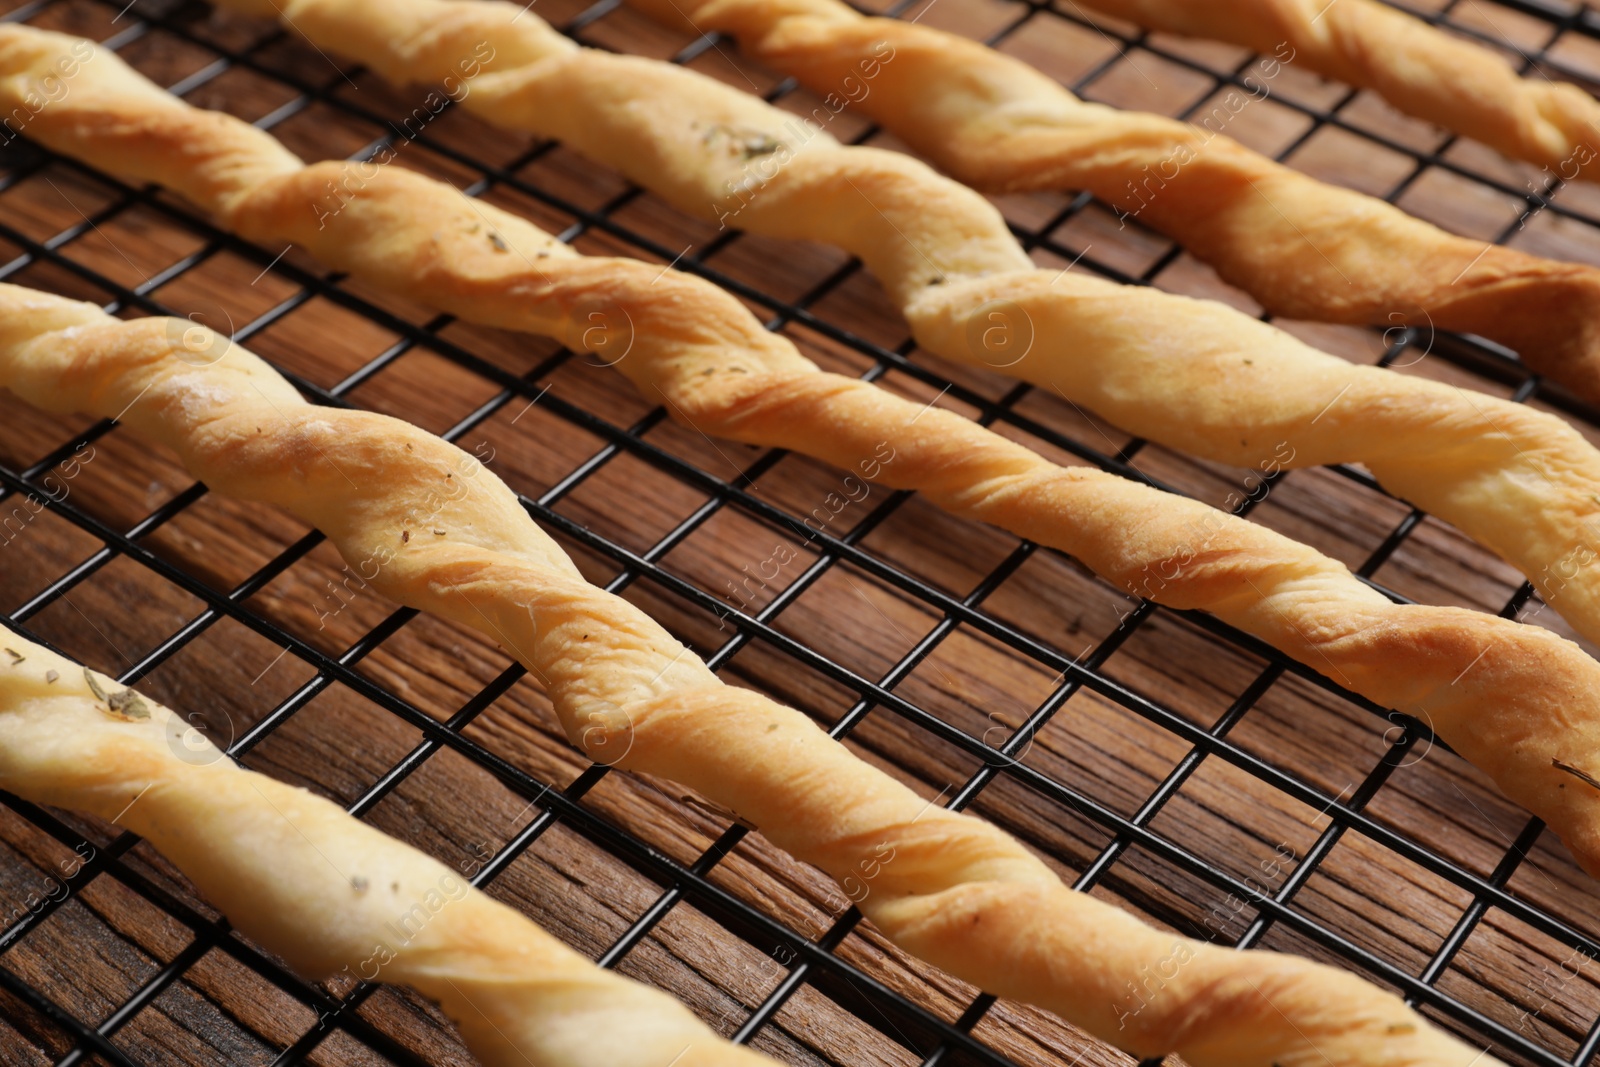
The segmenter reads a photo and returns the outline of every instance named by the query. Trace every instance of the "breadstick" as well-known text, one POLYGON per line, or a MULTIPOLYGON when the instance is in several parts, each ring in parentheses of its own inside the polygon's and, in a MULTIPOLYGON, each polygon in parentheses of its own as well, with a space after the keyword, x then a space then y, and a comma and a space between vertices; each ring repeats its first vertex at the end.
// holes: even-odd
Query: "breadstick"
MULTIPOLYGON (((984 191, 1088 190, 1115 207, 1125 223, 1134 218, 1169 236, 1278 316, 1391 327, 1402 324, 1480 334, 1514 348, 1528 366, 1591 401, 1600 401, 1600 272, 1590 266, 1548 260, 1447 233, 1373 197, 1325 184, 1255 153, 1214 129, 1085 102, 1022 62, 956 35, 897 20, 865 18, 837 0, 630 0, 637 8, 673 23, 690 17, 697 29, 730 31, 750 53, 830 99, 871 117, 956 178, 984 191)), ((329 0, 303 0, 286 6, 295 17, 329 0)), ((739 214, 738 225, 757 231, 759 212, 739 214)), ((406 0, 389 19, 399 24, 415 0, 406 0)), ((863 159, 848 166, 857 174, 874 169, 863 159)), ((629 173, 649 188, 649 171, 629 173)), ((879 205, 899 222, 895 206, 879 205)), ((832 241, 831 228, 814 235, 832 241)))
MULTIPOLYGON (((196 136, 188 119, 203 114, 159 91, 107 54, 82 73, 78 96, 37 120, 36 136, 109 166, 148 180, 165 178, 249 237, 278 244, 291 239, 340 269, 475 321, 553 336, 584 350, 612 344, 611 330, 630 324, 629 350, 615 362, 643 391, 707 434, 800 451, 898 488, 914 488, 945 509, 1066 551, 1120 587, 1175 607, 1205 609, 1378 702, 1428 718, 1461 753, 1487 770, 1507 793, 1545 818, 1590 869, 1600 871, 1598 795, 1571 772, 1600 773, 1582 754, 1590 699, 1561 711, 1566 692, 1600 682, 1599 667, 1574 646, 1541 631, 1470 612, 1395 605, 1310 549, 1207 507, 1103 474, 1061 467, 954 414, 923 408, 856 379, 822 373, 783 338, 766 331, 730 297, 705 282, 636 261, 580 257, 527 222, 400 168, 331 163, 305 167, 268 135, 234 119, 226 131, 208 126, 206 144, 234 143, 202 167, 173 171, 169 162, 196 136), (1503 747, 1501 741, 1540 723, 1537 745, 1503 747), (1409 661, 1419 649, 1429 649, 1430 667, 1409 661), (1480 744, 1467 736, 1482 729, 1494 735, 1480 744)), ((1566 477, 1576 498, 1599 458, 1559 419, 1418 382, 1434 413, 1390 446, 1420 491, 1446 502, 1502 501, 1504 528, 1525 531, 1529 509, 1566 477), (1519 433, 1504 440, 1470 426, 1482 404, 1519 433), (1516 448, 1534 449, 1549 469, 1550 486, 1528 475, 1516 448), (1429 446, 1450 417, 1464 421, 1448 452, 1429 446), (1448 492, 1440 488, 1440 457, 1460 468, 1448 492)), ((1340 375, 1320 380, 1331 396, 1340 380, 1355 409, 1384 402, 1367 384, 1401 378, 1304 351, 1340 375)), ((70 38, 0 27, 0 71, 14 70, 25 46, 47 59, 70 38)), ((1215 307, 1190 300, 1198 339, 1215 307)), ((1325 412, 1309 422, 1338 426, 1348 415, 1325 412)), ((1583 500, 1582 516, 1600 506, 1600 500, 1583 500)))
MULTIPOLYGON (((570 740, 595 758, 683 783, 755 826, 781 848, 837 877, 869 878, 861 910, 896 945, 990 991, 1039 1004, 1140 1056, 1177 1052, 1196 1067, 1265 1067, 1281 1063, 1460 1067, 1489 1061, 1412 1012, 1400 999, 1344 972, 1278 953, 1233 951, 1155 930, 1116 908, 1068 888, 1042 861, 992 823, 938 807, 855 755, 804 715, 755 692, 725 685, 701 660, 630 602, 590 585, 499 479, 458 448, 396 418, 311 406, 263 361, 183 319, 115 319, 93 305, 0 285, 0 381, 28 402, 49 410, 111 415, 176 452, 190 472, 220 493, 278 505, 321 530, 378 593, 472 628, 496 640, 542 681, 570 740)), ((1597 716, 1554 737, 1524 712, 1534 688, 1517 680, 1531 654, 1542 658, 1540 680, 1567 695, 1589 700, 1600 667, 1554 636, 1459 610, 1410 609, 1437 622, 1422 628, 1396 625, 1399 609, 1357 585, 1358 613, 1332 603, 1351 583, 1335 564, 1251 524, 1226 519, 1229 529, 1185 583, 1194 593, 1241 601, 1240 578, 1268 594, 1256 613, 1283 617, 1334 658, 1357 646, 1406 666, 1394 696, 1424 697, 1423 686, 1489 639, 1474 669, 1429 699, 1435 723, 1499 768, 1517 746, 1588 760, 1597 716), (1460 696, 1487 687, 1504 703, 1468 717, 1460 696)), ((1133 556, 1167 524, 1197 519, 1205 507, 1177 498, 1146 502, 1147 523, 1123 526, 1129 506, 1152 491, 1096 471, 1060 471, 1041 478, 1001 469, 980 492, 1008 507, 1032 498, 1066 510, 1098 510, 1099 557, 1133 556)), ((1599 831, 1600 789, 1535 766, 1533 789, 1549 793, 1557 816, 1589 809, 1585 841, 1599 831)), ((934 428, 921 455, 904 461, 937 464, 943 436, 934 428)), ((82 752, 64 737, 60 744, 77 767, 82 752)))
POLYGON ((1523 78, 1500 52, 1436 29, 1413 15, 1376 0, 1108 0, 1085 0, 1088 6, 1156 30, 1228 41, 1268 55, 1292 53, 1294 63, 1347 84, 1376 91, 1397 109, 1493 147, 1509 157, 1538 164, 1562 180, 1595 179, 1600 152, 1600 102, 1577 85, 1554 81, 1538 71, 1523 78))
MULTIPOLYGON (((1061 394, 1134 434, 1217 461, 1260 470, 1362 461, 1388 490, 1458 527, 1517 567, 1580 634, 1600 644, 1600 455, 1561 419, 1476 393, 1333 358, 1226 306, 1103 281, 1072 271, 1034 271, 991 205, 902 154, 839 146, 826 132, 711 80, 668 64, 580 49, 513 4, 429 0, 301 0, 291 23, 321 45, 352 54, 394 80, 454 80, 463 103, 493 121, 562 138, 696 212, 714 203, 755 231, 826 239, 858 253, 898 297, 923 347, 953 361, 994 367, 1061 394), (782 155, 787 160, 764 185, 747 189, 750 167, 782 155), (489 71, 463 84, 463 57, 479 57, 492 41, 489 71), (747 152, 778 146, 753 164, 747 152)), ((172 152, 209 135, 183 125, 189 111, 144 83, 136 106, 118 96, 124 78, 100 72, 110 89, 81 92, 32 121, 29 135, 115 172, 172 184, 246 234, 272 244, 291 239, 337 265, 478 321, 546 333, 537 316, 517 306, 518 282, 477 285, 470 302, 431 249, 394 262, 385 243, 369 253, 364 236, 390 224, 389 242, 416 223, 396 212, 341 239, 327 208, 351 199, 365 180, 313 168, 291 192, 238 210, 171 164, 172 152), (105 116, 136 110, 164 116, 161 130, 109 136, 105 116)), ((746 420, 735 426, 706 412, 695 423, 721 435, 773 444, 746 420)), ((651 396, 657 387, 639 361, 618 364, 651 396)), ((247 169, 282 152, 260 135, 247 169)), ((17 46, 0 69, 21 71, 32 63, 17 46)), ((874 84, 912 56, 900 44, 874 84)), ((692 398, 672 397, 679 411, 698 411, 692 398)), ((816 454, 813 438, 788 445, 816 454)), ((246 174, 237 189, 259 188, 246 174)))
MULTIPOLYGON (((236 927, 313 981, 344 972, 369 980, 408 985, 439 1002, 484 1067, 758 1067, 775 1061, 725 1041, 672 997, 595 965, 433 858, 372 828, 323 798, 238 766, 172 710, 0 627, 0 787, 32 801, 91 813, 143 836, 172 861, 236 927)), ((253 378, 245 371, 237 380, 262 390, 253 397, 298 396, 268 371, 253 378)), ((144 355, 163 358, 153 346, 144 355)))

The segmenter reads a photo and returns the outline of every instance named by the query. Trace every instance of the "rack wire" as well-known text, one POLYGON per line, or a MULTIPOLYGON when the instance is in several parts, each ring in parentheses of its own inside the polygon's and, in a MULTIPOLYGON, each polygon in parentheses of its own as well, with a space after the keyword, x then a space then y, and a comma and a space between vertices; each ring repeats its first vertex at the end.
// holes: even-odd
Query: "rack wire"
MULTIPOLYGON (((1386 984, 1504 1058, 1544 1065, 1591 1063, 1600 1047, 1600 1013, 1562 1049, 1549 1046, 1440 984, 1485 917, 1500 912, 1588 960, 1600 959, 1600 934, 1577 913, 1563 914, 1508 888, 1545 829, 1530 818, 1486 875, 1432 847, 1425 827, 1396 828, 1367 809, 1419 749, 1438 746, 1426 725, 1374 705, 1214 619, 1140 603, 1089 651, 1077 657, 987 611, 984 604, 1042 550, 1021 542, 964 594, 951 593, 866 546, 910 495, 890 494, 843 533, 820 532, 753 489, 785 457, 768 449, 729 480, 700 468, 649 437, 666 416, 660 409, 622 426, 538 385, 576 357, 562 349, 518 375, 447 337, 448 315, 418 325, 363 296, 337 275, 321 275, 230 235, 153 189, 132 187, 24 142, 6 148, 0 194, 52 166, 76 171, 112 193, 108 206, 41 240, 0 212, 0 237, 21 250, 0 278, 46 263, 100 292, 110 312, 169 314, 154 293, 226 251, 294 284, 299 292, 233 331, 243 344, 320 298, 400 338, 331 387, 288 375, 317 404, 351 405, 350 394, 412 352, 429 352, 482 379, 495 394, 443 434, 459 441, 509 405, 539 403, 542 410, 604 444, 525 507, 542 525, 621 569, 607 587, 617 593, 643 582, 692 611, 733 623, 733 635, 708 651, 715 670, 757 645, 855 694, 830 731, 843 739, 871 716, 891 716, 974 760, 977 770, 939 799, 958 810, 1003 779, 1098 827, 1110 840, 1075 876, 1084 891, 1107 884, 1134 849, 1205 886, 1248 903, 1249 922, 1236 944, 1247 949, 1282 928, 1349 968, 1386 984), (1407 970, 1296 905, 1296 898, 1347 834, 1364 837, 1470 898, 1421 971, 1407 970), (1269 893, 1151 826, 1203 766, 1220 762, 1329 820, 1269 893), (1188 749, 1130 815, 1023 760, 1029 746, 1076 693, 1087 691, 1160 728, 1188 749), (1398 725, 1350 796, 1325 790, 1229 736, 1272 689, 1292 678, 1398 725), (896 691, 958 629, 981 635, 1057 676, 1048 696, 999 744, 960 728, 896 691), (839 565, 848 565, 929 611, 938 620, 882 675, 868 678, 778 628, 779 617, 839 565), (1133 689, 1105 668, 1130 640, 1160 615, 1173 616, 1266 664, 1207 726, 1133 689), (743 612, 661 564, 665 556, 726 509, 807 544, 816 554, 802 573, 761 609, 743 612), (706 498, 643 552, 585 527, 556 506, 622 455, 706 498), (152 212, 199 238, 201 247, 130 287, 74 258, 75 242, 135 209, 152 212)), ((134 685, 225 619, 286 649, 314 673, 229 747, 242 758, 330 688, 345 687, 420 733, 420 741, 349 806, 364 817, 436 754, 448 749, 495 777, 535 812, 471 879, 486 887, 554 826, 566 826, 660 887, 656 898, 598 958, 602 966, 618 966, 681 904, 696 908, 760 951, 781 953, 785 975, 730 1033, 738 1042, 756 1038, 803 987, 821 992, 906 1049, 907 1061, 933 1065, 1013 1063, 973 1033, 996 1003, 979 994, 952 1020, 918 1004, 837 951, 862 920, 852 906, 813 938, 786 927, 712 877, 748 832, 733 823, 692 863, 677 862, 584 802, 610 770, 592 765, 564 789, 534 776, 464 731, 523 677, 513 663, 442 721, 416 702, 355 669, 415 617, 399 609, 336 655, 255 611, 250 600, 322 543, 314 531, 223 593, 147 545, 148 537, 205 498, 196 484, 124 528, 48 492, 43 478, 79 449, 119 430, 105 420, 51 447, 26 468, 0 467, 0 503, 27 496, 101 545, 10 613, 6 622, 27 632, 29 621, 115 560, 128 560, 205 606, 119 676, 134 685)), ((272 1062, 299 1063, 341 1030, 397 1065, 425 1062, 358 1011, 375 987, 362 984, 341 994, 307 983, 125 859, 138 840, 124 832, 59 882, 60 890, 0 930, 0 990, 62 1034, 69 1051, 41 1062, 137 1064, 117 1034, 210 952, 219 951, 317 1013, 319 1019, 272 1062), (98 878, 118 881, 190 932, 190 942, 107 1015, 82 1019, 3 965, 7 954, 98 878)), ((797 325, 864 358, 868 381, 893 375, 974 409, 978 421, 1031 436, 1080 460, 1178 492, 1136 465, 1143 440, 1108 451, 1019 410, 1032 387, 1016 384, 996 400, 918 360, 911 341, 887 348, 842 327, 816 308, 861 271, 850 260, 790 301, 719 268, 717 258, 742 237, 731 231, 686 256, 616 218, 641 192, 629 187, 591 211, 522 176, 526 167, 556 147, 538 143, 500 167, 476 161, 426 130, 413 139, 474 175, 468 194, 509 188, 575 219, 562 241, 600 232, 649 257, 708 278, 768 313, 771 330, 797 325)), ((285 87, 292 99, 256 122, 268 130, 315 104, 381 128, 389 121, 338 91, 355 70, 309 80, 262 58, 291 35, 265 26, 244 46, 227 47, 196 27, 205 7, 92 0, 31 0, 4 17, 31 21, 75 5, 117 13, 113 50, 154 35, 206 50, 215 59, 170 88, 186 96, 229 71, 244 70, 285 87)), ((1496 238, 1504 242, 1540 213, 1599 228, 1600 218, 1559 197, 1559 181, 1522 189, 1451 156, 1452 139, 1423 151, 1346 117, 1353 90, 1322 109, 1280 97, 1310 122, 1278 155, 1287 157, 1326 127, 1342 130, 1409 158, 1411 171, 1386 192, 1395 201, 1433 169, 1456 175, 1527 205, 1496 238)), ((1210 84, 1182 114, 1193 114, 1214 91, 1245 87, 1254 56, 1217 67, 1174 42, 1089 17, 1071 0, 1024 0, 987 40, 999 47, 1049 20, 1101 34, 1114 48, 1071 87, 1086 94, 1116 65, 1147 54, 1202 76, 1210 84)), ((1422 347, 1527 401, 1537 397, 1582 423, 1600 423, 1596 412, 1526 373, 1512 354, 1478 338, 1425 339, 1409 329, 1396 334, 1379 361, 1392 366, 1422 347)), ((1132 284, 1154 284, 1183 252, 1171 246, 1135 275, 1060 236, 1095 203, 1079 195, 1035 226, 1012 225, 1027 248, 1132 284)), ((1523 54, 1524 67, 1587 83, 1588 74, 1550 56, 1570 36, 1600 39, 1600 17, 1583 8, 1529 0, 1499 0, 1491 6, 1547 25, 1543 47, 1523 54)), ((1356 570, 1397 602, 1407 599, 1373 578, 1426 519, 1410 507, 1356 570)), ((0 793, 9 810, 70 849, 89 845, 81 829, 52 811, 0 793)), ((1479 4, 1452 0, 1426 18, 1502 45, 1463 12, 1479 4)), ((563 27, 585 43, 621 4, 599 0, 563 27)), ((726 43, 708 35, 679 50, 673 61, 687 64, 726 43)), ((1332 470, 1367 494, 1383 493, 1365 470, 1345 465, 1332 470)), ((1501 609, 1516 618, 1535 598, 1524 582, 1501 609)), ((385 135, 355 154, 369 159, 394 140, 385 135)), ((785 79, 765 95, 776 101, 796 88, 785 79)), ((1248 514, 1264 494, 1235 509, 1248 514)))

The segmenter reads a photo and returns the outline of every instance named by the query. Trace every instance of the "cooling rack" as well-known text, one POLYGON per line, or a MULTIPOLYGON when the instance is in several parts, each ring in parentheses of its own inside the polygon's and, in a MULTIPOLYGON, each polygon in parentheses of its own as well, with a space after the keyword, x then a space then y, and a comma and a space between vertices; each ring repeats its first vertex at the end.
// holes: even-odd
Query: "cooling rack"
MULTIPOLYGON (((1589 1064, 1600 1044, 1600 899, 1558 844, 1413 720, 1371 704, 1215 620, 1130 599, 1054 552, 944 516, 913 495, 864 488, 805 458, 708 440, 643 404, 606 361, 428 315, 320 268, 294 250, 241 243, 158 189, 131 187, 30 145, 24 127, 4 133, 0 278, 99 302, 120 315, 187 314, 265 355, 315 401, 397 413, 461 444, 506 479, 591 578, 655 613, 726 677, 790 701, 934 802, 977 811, 1027 840, 1076 885, 1193 937, 1308 954, 1365 975, 1511 1063, 1589 1064)), ((694 795, 583 761, 519 666, 473 634, 379 601, 312 532, 269 510, 220 499, 111 423, 47 416, 6 397, 0 428, 0 607, 10 624, 172 704, 246 764, 320 792, 441 859, 598 960, 679 995, 724 1033, 794 1064, 1120 1064, 1131 1060, 1026 1005, 995 1000, 886 946, 838 889, 694 795)), ((93 36, 180 96, 254 120, 309 159, 382 153, 533 218, 579 248, 671 263, 727 287, 823 365, 961 412, 1066 463, 1088 463, 1232 508, 1339 557, 1391 598, 1473 606, 1570 633, 1513 571, 1348 465, 1269 476, 1202 463, 1118 433, 1055 395, 923 355, 858 263, 825 249, 779 244, 695 222, 555 144, 522 142, 323 54, 284 30, 187 3, 35 0, 4 17, 93 36)), ((227 926, 159 856, 117 827, 0 796, 0 1063, 461 1063, 468 1057, 432 1006, 349 972, 310 986, 227 926)), ((1309 172, 1380 195, 1457 231, 1565 258, 1600 260, 1600 196, 1398 116, 1370 97, 1227 47, 1149 35, 1061 0, 927 0, 888 12, 971 35, 1035 63, 1086 97, 1200 120, 1309 172)), ((1040 194, 997 201, 1036 261, 1256 307, 1172 245, 1087 198, 1040 194)), ((1555 409, 1597 440, 1597 413, 1524 372, 1513 355, 1477 338, 1281 323, 1327 349, 1555 409)), ((1600 20, 1584 6, 1464 0, 1421 13, 1538 71, 1593 87, 1600 76, 1600 20)), ((586 44, 674 59, 808 113, 816 102, 712 36, 688 41, 647 24, 612 0, 539 0, 537 12, 586 44)), ((845 111, 830 132, 865 144, 894 142, 845 111)))

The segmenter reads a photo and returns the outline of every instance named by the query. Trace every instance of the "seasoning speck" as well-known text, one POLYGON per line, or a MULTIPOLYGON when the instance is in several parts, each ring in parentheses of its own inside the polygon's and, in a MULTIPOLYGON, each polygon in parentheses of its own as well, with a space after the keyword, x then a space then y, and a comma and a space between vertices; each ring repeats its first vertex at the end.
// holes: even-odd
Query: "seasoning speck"
POLYGON ((102 701, 107 701, 107 696, 105 691, 101 688, 88 668, 83 668, 84 677, 91 691, 96 698, 102 701))
POLYGON ((47 684, 53 684, 59 679, 60 675, 55 669, 49 669, 45 675, 45 680, 47 684))
POLYGON ((353 876, 350 883, 357 893, 363 893, 367 891, 369 887, 369 883, 368 879, 362 876, 353 876))
POLYGON ((131 689, 126 689, 110 696, 107 701, 111 711, 129 720, 146 720, 150 718, 150 712, 142 697, 131 689))
POLYGON ((410 539, 410 535, 408 530, 403 530, 401 535, 401 539, 403 543, 408 543, 410 539))
POLYGON ((13 667, 25 661, 25 657, 7 646, 4 650, 11 658, 13 667))
POLYGON ((1405 1023, 1393 1023, 1388 1025, 1387 1032, 1391 1034, 1406 1034, 1415 1032, 1416 1026, 1411 1023, 1407 1022, 1405 1023))
POLYGON ((755 139, 746 141, 741 148, 742 157, 746 161, 774 153, 783 147, 781 142, 769 136, 761 135, 755 139))
POLYGON ((488 235, 491 243, 498 252, 505 252, 509 251, 509 245, 496 233, 492 232, 488 235))
POLYGON ((446 536, 446 531, 441 529, 434 529, 432 532, 437 536, 442 537, 446 536))

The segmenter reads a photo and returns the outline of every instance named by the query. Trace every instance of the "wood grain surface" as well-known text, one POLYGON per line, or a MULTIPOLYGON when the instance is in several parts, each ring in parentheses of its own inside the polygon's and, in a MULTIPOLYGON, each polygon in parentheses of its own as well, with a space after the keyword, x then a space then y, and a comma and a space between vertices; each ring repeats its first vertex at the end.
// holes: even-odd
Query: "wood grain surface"
MULTIPOLYGON (((1330 824, 1326 802, 1351 799, 1400 730, 1320 681, 1281 670, 1217 629, 1161 610, 1119 634, 1130 600, 1059 554, 1033 551, 981 602, 980 612, 1028 639, 1008 642, 961 622, 892 687, 900 699, 995 745, 1062 687, 1059 667, 1028 652, 1032 641, 1070 660, 1120 638, 1099 672, 1161 711, 1156 717, 1089 689, 1075 690, 1021 756, 1022 763, 1121 817, 1130 817, 1194 747, 1172 724, 1210 728, 1259 680, 1259 696, 1226 737, 1237 758, 1208 755, 1148 824, 1152 833, 1265 893, 1278 889, 1330 824), (1301 801, 1243 766, 1256 758, 1312 789, 1301 801)), ((266 1064, 318 1022, 299 985, 195 937, 216 916, 161 857, 142 843, 89 879, 0 957, 0 965, 80 1020, 96 1026, 175 959, 188 965, 114 1032, 113 1043, 136 1064, 266 1064)), ((54 161, 0 191, 0 224, 38 242, 71 231, 58 254, 121 287, 146 286, 161 305, 229 330, 294 304, 248 337, 249 347, 281 368, 329 388, 404 339, 363 308, 422 326, 434 313, 342 280, 349 302, 304 292, 289 270, 326 273, 296 250, 221 248, 166 194, 135 196, 72 165, 54 161)), ((1226 132, 1313 175, 1380 195, 1452 230, 1554 256, 1600 263, 1600 232, 1551 210, 1516 225, 1524 200, 1385 146, 1406 145, 1518 190, 1538 175, 1288 65, 1226 132), (1336 124, 1309 116, 1341 103, 1336 124)), ((392 132, 341 105, 397 122, 420 104, 425 90, 398 91, 264 23, 187 7, 66 0, 22 11, 34 24, 105 39, 149 16, 173 20, 122 45, 122 56, 164 86, 209 70, 222 50, 249 54, 188 93, 191 102, 257 121, 302 98, 297 85, 327 90, 271 127, 306 160, 352 155, 392 132)), ((746 610, 805 583, 770 621, 775 632, 876 683, 943 622, 941 607, 843 561, 810 574, 819 550, 735 502, 723 505, 658 560, 664 570, 718 597, 776 553, 795 557, 746 610)), ((1420 975, 1471 904, 1473 894, 1366 833, 1343 833, 1292 900, 1292 909, 1388 964, 1420 975)), ((1600 963, 1490 906, 1435 983, 1449 995, 1565 1058, 1600 1015, 1600 963)), ((1174 114, 1223 100, 1216 75, 1246 69, 1239 49, 1156 36, 1118 56, 1127 25, 1088 22, 1070 0, 1036 12, 999 46, 1071 84, 1100 67, 1086 97, 1174 114)), ((567 821, 556 822, 492 882, 488 890, 587 954, 598 957, 658 898, 664 886, 567 821)), ((1363 810, 1378 825, 1480 878, 1494 871, 1528 819, 1452 753, 1423 745, 1405 754, 1363 810)), ((217 618, 155 668, 141 685, 228 744, 316 679, 316 667, 232 618, 217 618)), ((344 684, 333 681, 243 756, 245 765, 351 805, 421 741, 420 731, 344 684)), ((69 654, 113 675, 127 670, 204 614, 206 603, 128 555, 112 555, 25 623, 69 654)), ((623 973, 668 989, 729 1035, 789 973, 785 948, 681 902, 619 964, 623 973)), ((363 817, 463 871, 475 871, 542 812, 464 755, 437 751, 363 817)), ((870 555, 959 600, 1017 552, 1017 539, 875 488, 828 523, 870 555)), ((799 989, 753 1042, 792 1065, 918 1064, 935 1049, 927 1033, 842 980, 825 977, 799 989)), ((804 298, 819 320, 891 350, 908 338, 896 310, 859 268, 812 292, 848 263, 836 250, 743 236, 717 249, 706 265, 781 302, 804 298)), ((477 633, 417 616, 353 664, 353 671, 443 722, 503 674, 511 660, 477 633)), ((206 495, 139 539, 143 549, 223 594, 310 532, 278 511, 206 495)), ((554 503, 559 514, 629 551, 644 554, 711 499, 705 489, 623 449, 554 503)), ((1311 469, 1278 482, 1253 518, 1358 567, 1410 509, 1334 471, 1311 469)), ((343 655, 395 610, 370 590, 332 594, 342 562, 322 543, 239 605, 330 657, 343 655)), ((72 507, 124 532, 192 487, 171 456, 118 428, 57 469, 72 507)), ((1124 849, 1092 891, 1161 925, 1231 943, 1259 914, 1150 847, 1124 849)), ((1041 266, 1108 268, 1259 311, 1202 265, 1091 204, 1033 246, 1041 266)), ((608 445, 543 404, 514 399, 460 440, 516 490, 538 498, 608 445)), ((1500 611, 1522 579, 1447 525, 1426 517, 1372 577, 1415 600, 1500 611)), ((12 926, 78 867, 77 835, 103 851, 117 828, 73 815, 0 805, 0 928, 12 926)), ((555 145, 514 175, 579 210, 599 211, 656 247, 702 254, 718 233, 555 145)), ((405 990, 380 989, 307 1056, 313 1064, 393 1063, 400 1049, 430 1065, 472 1062, 438 1010, 405 990)), ((681 864, 692 864, 729 824, 719 812, 668 782, 611 772, 582 799, 583 806, 681 864)), ((351 401, 443 433, 500 392, 494 383, 425 346, 411 346, 348 394, 351 401)), ((850 904, 839 887, 750 834, 708 878, 803 938, 816 939, 850 904)), ((746 480, 760 453, 660 420, 642 440, 794 516, 807 516, 840 486, 841 472, 791 454, 746 480)), ((1000 773, 973 804, 1074 879, 1114 838, 1103 821, 1000 773)), ((585 771, 536 684, 521 678, 469 723, 464 736, 559 789, 585 771)), ((948 797, 983 766, 974 755, 880 706, 848 736, 851 749, 931 798, 948 797)), ((90 532, 48 509, 0 543, 0 609, 10 614, 103 547, 90 532)), ((482 175, 437 149, 497 168, 520 161, 531 144, 449 108, 396 150, 401 164, 468 187, 482 175)), ((757 636, 721 668, 728 681, 761 689, 832 724, 860 698, 850 686, 757 636)), ((1002 1000, 973 1032, 1019 1065, 1132 1063, 1044 1012, 1002 1000)), ((956 1020, 978 991, 893 949, 866 925, 845 936, 837 955, 936 1017, 956 1020)), ((1510 893, 1594 939, 1600 936, 1600 895, 1547 833, 1511 874, 1510 893)), ((570 357, 536 384, 620 429, 651 413, 618 372, 570 357)), ((0 465, 21 472, 91 424, 44 414, 0 392, 0 465)), ((64 1028, 0 991, 0 1065, 53 1064, 74 1047, 64 1028)), ((707 655, 735 636, 733 626, 646 576, 624 593, 707 655)), ((1137 467, 1201 499, 1220 504, 1248 474, 1146 445, 1137 467)), ((1050 393, 1029 391, 1014 410, 1087 448, 1114 453, 1128 438, 1050 393)), ((448 323, 437 336, 517 375, 557 352, 544 340, 448 323)), ((908 13, 981 39, 1030 13, 1012 0, 934 0, 908 13)), ((690 42, 619 8, 585 27, 585 41, 665 58, 690 42)), ((1443 336, 1409 350, 1400 371, 1510 395, 1504 374, 1476 374, 1443 336)), ((1550 24, 1473 0, 1450 16, 1519 50, 1544 48, 1550 24)), ((4 279, 107 304, 117 295, 67 265, 34 258, 4 279)), ((1285 322, 1284 328, 1353 360, 1372 362, 1385 348, 1380 331, 1285 322)), ((722 43, 691 60, 695 69, 763 93, 781 81, 722 43)), ((791 322, 782 329, 825 368, 861 374, 874 363, 863 351, 791 322)), ((560 233, 578 220, 548 203, 498 183, 484 197, 560 233)), ((1034 234, 1071 201, 1046 193, 997 200, 1015 226, 1034 234)), ((914 361, 984 397, 1001 399, 1013 382, 912 351, 914 361)), ((1568 69, 1600 76, 1600 44, 1569 34, 1550 53, 1568 69)), ((591 226, 574 240, 581 251, 670 259, 591 226)), ((1261 945, 1358 966, 1279 923, 1261 945)), ((976 416, 934 386, 890 369, 883 387, 976 416)), ((588 578, 604 584, 621 573, 616 559, 563 536, 588 578)), ((1563 187, 1554 199, 1576 213, 1600 213, 1600 189, 1563 187)), ((1004 421, 998 430, 1068 464, 1083 460, 1004 421)), ((583 11, 583 0, 540 0, 536 12, 557 25, 583 11)), ((32 167, 38 155, 19 142, 0 156, 7 169, 32 167)), ((1571 636, 1535 599, 1521 615, 1571 636)), ((848 139, 867 128, 846 111, 832 131, 848 139)), ((808 113, 816 102, 790 91, 780 105, 808 113)), ((24 251, 0 238, 0 262, 24 251)))

